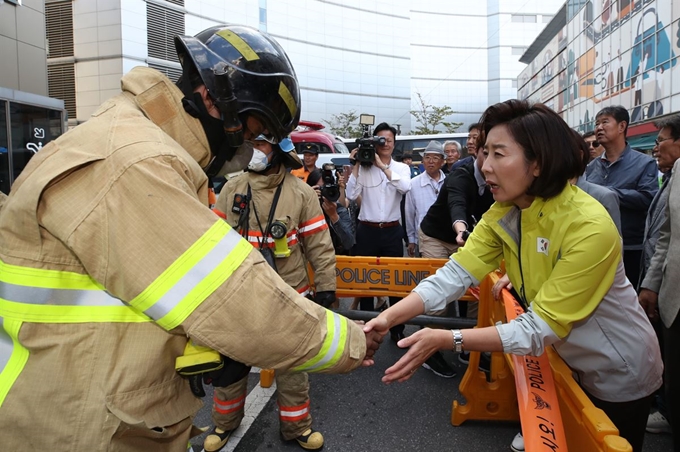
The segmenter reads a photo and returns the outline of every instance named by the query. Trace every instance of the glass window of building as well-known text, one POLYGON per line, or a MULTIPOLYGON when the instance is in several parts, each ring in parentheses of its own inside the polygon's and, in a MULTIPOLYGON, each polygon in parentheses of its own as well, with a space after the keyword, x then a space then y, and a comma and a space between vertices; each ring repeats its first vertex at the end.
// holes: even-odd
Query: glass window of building
POLYGON ((12 169, 15 179, 32 157, 50 141, 58 137, 62 132, 62 115, 61 111, 13 102, 9 102, 9 115, 11 134, 12 169))
POLYGON ((7 105, 7 101, 0 100, 0 189, 3 193, 8 194, 10 187, 9 153, 8 149, 9 149, 7 137, 7 116, 6 111, 7 105))

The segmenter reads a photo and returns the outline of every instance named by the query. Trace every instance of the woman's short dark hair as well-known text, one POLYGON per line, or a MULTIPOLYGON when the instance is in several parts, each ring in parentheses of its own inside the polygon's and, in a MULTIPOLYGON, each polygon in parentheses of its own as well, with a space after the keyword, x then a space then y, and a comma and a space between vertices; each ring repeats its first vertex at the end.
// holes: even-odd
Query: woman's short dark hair
POLYGON ((525 159, 528 163, 537 162, 540 173, 527 190, 528 195, 541 197, 546 199, 556 196, 562 191, 569 180, 582 174, 585 169, 584 159, 581 147, 575 138, 575 133, 557 113, 540 103, 532 104, 523 100, 512 99, 488 107, 480 119, 481 129, 486 137, 492 128, 504 124, 516 143, 523 147, 525 159))
POLYGON ((320 169, 315 169, 308 174, 307 179, 307 183, 308 185, 313 187, 317 185, 319 181, 322 177, 322 173, 320 169))

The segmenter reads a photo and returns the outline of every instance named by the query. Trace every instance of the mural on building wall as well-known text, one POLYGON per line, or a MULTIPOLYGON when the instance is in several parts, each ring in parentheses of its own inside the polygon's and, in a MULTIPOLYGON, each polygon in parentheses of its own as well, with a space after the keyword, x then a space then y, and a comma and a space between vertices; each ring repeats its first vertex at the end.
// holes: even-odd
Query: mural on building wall
POLYGON ((680 0, 596 0, 587 2, 520 75, 518 97, 542 102, 559 112, 570 125, 584 131, 594 128, 594 116, 602 107, 621 104, 629 108, 632 123, 642 121, 680 108, 680 71, 677 60, 680 50, 680 28, 678 24, 680 13, 680 0))

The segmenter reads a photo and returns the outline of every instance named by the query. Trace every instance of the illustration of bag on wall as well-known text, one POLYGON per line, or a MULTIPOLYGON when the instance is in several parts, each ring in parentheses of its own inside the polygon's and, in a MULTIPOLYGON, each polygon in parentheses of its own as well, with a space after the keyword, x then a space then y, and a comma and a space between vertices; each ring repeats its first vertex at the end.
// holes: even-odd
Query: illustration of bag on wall
MULTIPOLYGON (((675 57, 674 53, 672 49, 671 42, 663 23, 659 20, 656 8, 647 8, 640 16, 637 23, 637 29, 634 41, 630 64, 627 71, 626 78, 626 86, 630 87, 632 82, 631 78, 639 70, 640 74, 651 69, 658 68, 659 64, 664 71, 670 69, 671 63, 671 59, 675 57)), ((675 65, 675 60, 672 64, 675 65)))

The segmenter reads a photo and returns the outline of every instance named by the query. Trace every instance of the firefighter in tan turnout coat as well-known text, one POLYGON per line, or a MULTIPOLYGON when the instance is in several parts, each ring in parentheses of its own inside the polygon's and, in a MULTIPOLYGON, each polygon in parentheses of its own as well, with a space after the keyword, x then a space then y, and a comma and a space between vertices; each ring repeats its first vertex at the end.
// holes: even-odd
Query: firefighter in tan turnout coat
MULTIPOLYGON (((255 153, 246 173, 229 180, 224 186, 216 205, 217 213, 225 216, 227 223, 248 240, 253 247, 269 254, 279 276, 300 294, 309 295, 310 289, 306 261, 310 261, 315 273, 316 297, 318 302, 329 305, 335 300, 335 252, 318 198, 313 189, 287 171, 302 167, 292 142, 287 138, 278 144, 272 144, 264 136, 255 139, 255 153)), ((304 449, 315 450, 323 447, 323 435, 311 428, 312 420, 310 413, 309 384, 306 373, 277 372, 276 377, 281 434, 285 440, 296 439, 304 449)), ((217 451, 223 447, 232 431, 238 426, 243 418, 247 386, 247 376, 236 383, 225 388, 215 388, 213 411, 215 427, 204 443, 205 452, 217 451)), ((311 370, 326 364, 321 361, 307 367, 311 370)))
POLYGON ((135 68, 122 78, 122 93, 103 104, 91 119, 52 142, 35 155, 15 183, 8 198, 0 200, 0 440, 3 450, 95 451, 185 451, 190 437, 198 432, 191 423, 202 402, 191 394, 188 382, 175 372, 175 359, 183 354, 188 338, 238 362, 269 368, 347 372, 370 360, 377 343, 367 339, 359 326, 304 298, 282 280, 251 245, 210 210, 207 172, 222 173, 244 167, 253 154, 247 142, 263 132, 280 141, 295 127, 299 118, 299 91, 294 72, 282 48, 269 36, 247 27, 226 26, 209 29, 195 37, 175 38, 184 73, 178 87, 152 68, 135 68), (243 136, 225 127, 242 123, 243 136), (313 368, 321 359, 328 364, 313 368))

